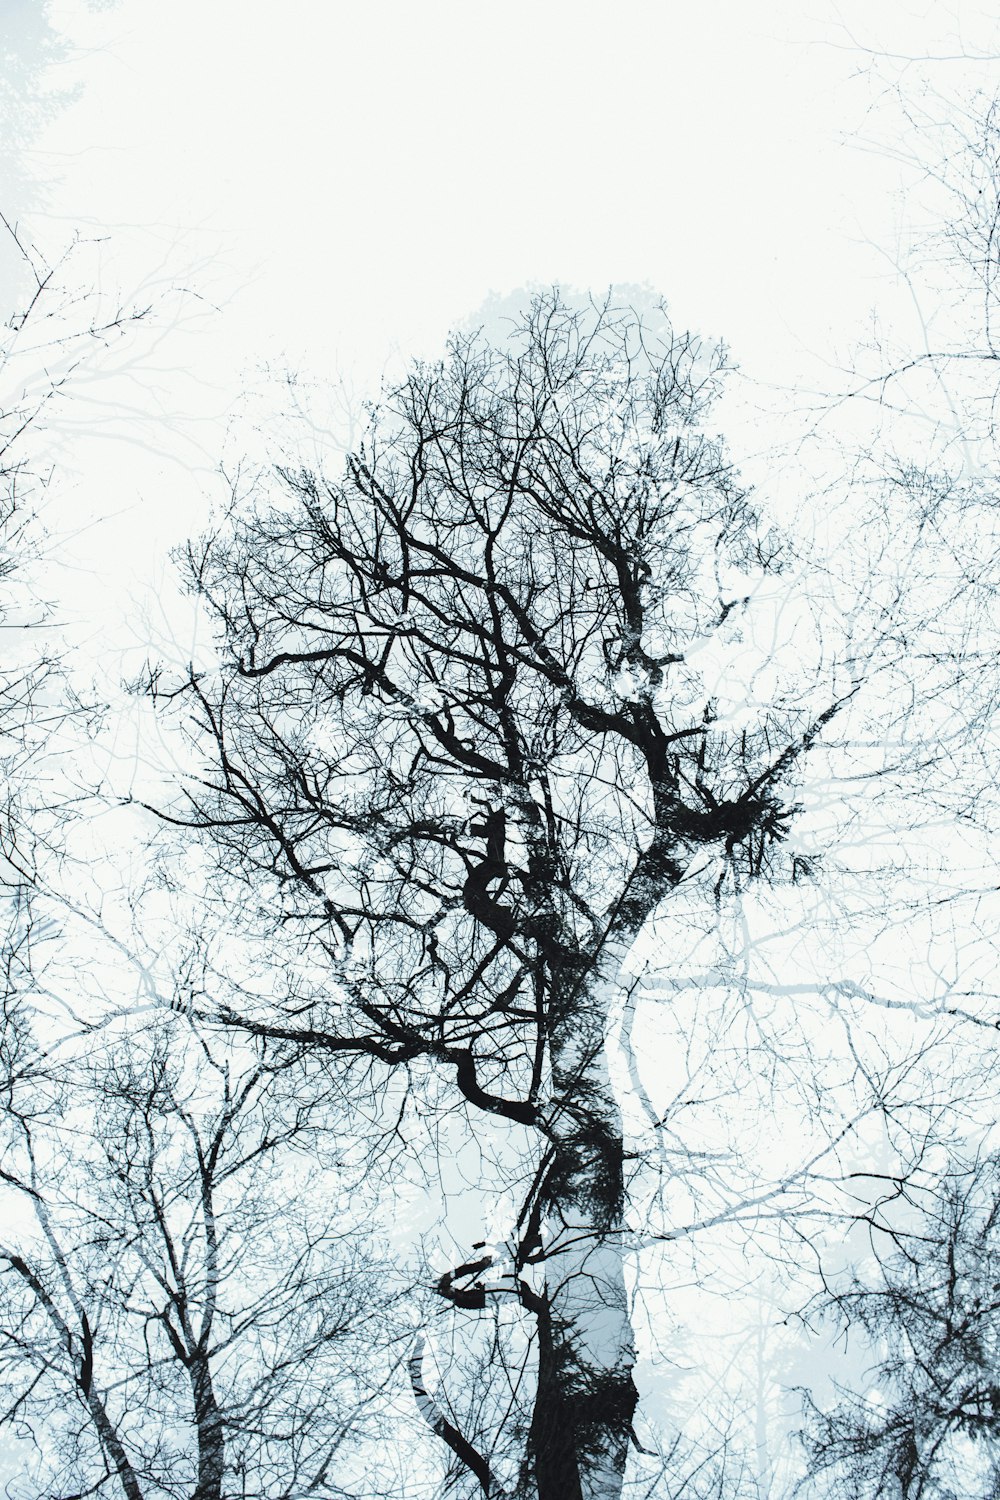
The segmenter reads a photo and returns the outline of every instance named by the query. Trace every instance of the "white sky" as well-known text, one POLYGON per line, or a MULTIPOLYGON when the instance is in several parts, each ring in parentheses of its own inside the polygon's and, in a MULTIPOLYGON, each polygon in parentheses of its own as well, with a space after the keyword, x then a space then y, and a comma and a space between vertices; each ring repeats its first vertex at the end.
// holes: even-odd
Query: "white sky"
MULTIPOLYGON (((111 677, 155 630, 150 585, 170 595, 166 547, 200 525, 220 488, 214 476, 236 418, 257 459, 267 455, 270 387, 260 370, 344 377, 361 392, 395 356, 436 351, 449 327, 474 315, 489 295, 552 280, 600 292, 610 283, 647 283, 667 297, 678 321, 726 339, 749 376, 787 391, 831 383, 866 334, 873 308, 907 338, 912 315, 893 272, 911 177, 897 155, 920 147, 903 136, 885 82, 919 80, 928 54, 942 90, 997 72, 998 63, 970 64, 968 54, 1000 48, 994 16, 980 5, 888 0, 616 0, 510 0, 502 6, 391 0, 159 0, 51 0, 47 14, 66 49, 45 87, 75 91, 22 153, 7 217, 19 216, 52 254, 76 231, 103 241, 80 262, 113 295, 155 302, 147 327, 82 373, 46 439, 59 462, 51 516, 75 540, 60 553, 72 570, 58 575, 63 609, 106 654, 111 677)), ((0 23, 0 85, 7 79, 9 112, 31 73, 41 0, 4 0, 0 23)))
MULTIPOLYGON (((155 301, 148 328, 95 367, 63 409, 60 494, 53 502, 64 529, 92 525, 72 546, 75 574, 60 585, 66 606, 85 616, 101 600, 108 640, 121 637, 122 592, 166 586, 165 548, 203 521, 235 410, 263 428, 255 457, 268 456, 269 383, 289 367, 306 376, 344 375, 363 394, 394 355, 436 351, 449 327, 474 314, 489 294, 552 280, 599 292, 612 283, 647 283, 667 297, 678 321, 727 340, 750 377, 783 387, 834 384, 875 307, 908 316, 891 279, 902 183, 900 163, 865 141, 891 139, 899 120, 884 105, 866 117, 888 78, 915 73, 903 59, 988 49, 994 27, 980 6, 781 0, 584 4, 555 0, 490 7, 457 3, 224 0, 51 0, 46 12, 64 50, 43 85, 68 96, 21 156, 22 180, 4 211, 28 221, 38 243, 52 254, 76 231, 103 242, 80 266, 126 300, 155 301), (884 54, 875 81, 866 47, 884 54)), ((37 48, 38 0, 4 0, 8 120, 37 48)), ((961 61, 937 64, 946 83, 971 69, 961 61)))
MULTIPOLYGON (((438 349, 448 328, 474 315, 489 295, 553 280, 600 292, 610 283, 646 283, 667 297, 678 321, 727 339, 739 364, 779 408, 810 402, 812 389, 837 385, 874 312, 904 340, 917 337, 916 319, 895 269, 898 246, 914 228, 913 164, 923 145, 902 131, 892 83, 912 100, 927 77, 942 94, 998 79, 994 18, 977 4, 705 0, 701 5, 518 3, 494 10, 455 3, 319 4, 317 0, 175 0, 169 7, 144 0, 52 0, 45 12, 62 50, 39 84, 63 101, 23 149, 4 212, 24 219, 36 241, 52 255, 76 232, 101 242, 79 256, 81 282, 153 307, 146 325, 77 372, 38 444, 55 468, 47 519, 62 536, 53 577, 62 617, 76 623, 81 662, 102 665, 108 689, 180 629, 167 548, 200 527, 225 490, 216 471, 249 447, 256 462, 279 456, 288 430, 275 419, 287 367, 313 382, 312 406, 324 409, 323 379, 344 376, 357 398, 394 359, 438 349)), ((39 63, 37 0, 7 0, 0 16, 0 107, 11 121, 39 63)))
MULTIPOLYGON (((310 347, 325 361, 334 348, 370 360, 390 344, 436 339, 449 323, 473 310, 487 293, 541 278, 594 286, 646 279, 668 294, 682 316, 727 336, 743 354, 799 341, 809 347, 872 299, 863 282, 882 268, 863 240, 874 207, 896 181, 890 162, 840 146, 840 134, 858 126, 867 86, 851 89, 849 79, 864 65, 834 4, 708 2, 702 5, 517 3, 496 10, 456 3, 344 5, 288 0, 278 9, 259 0, 183 0, 166 8, 135 0, 94 11, 84 0, 55 0, 51 15, 74 49, 57 76, 82 91, 40 140, 38 164, 52 179, 50 211, 62 224, 114 233, 113 257, 137 273, 164 262, 182 279, 191 271, 227 302, 226 338, 235 357, 310 347)), ((918 50, 940 43, 949 29, 943 5, 929 23, 886 3, 877 28, 862 24, 864 41, 918 50)))
MULTIPOLYGON (((302 400, 339 434, 345 426, 325 383, 343 376, 354 402, 411 352, 437 353, 448 327, 474 316, 489 296, 552 280, 600 292, 611 283, 645 283, 667 297, 677 321, 726 339, 764 404, 792 410, 812 401, 814 389, 838 388, 874 313, 911 343, 920 331, 894 264, 919 202, 906 156, 922 147, 901 129, 893 82, 911 99, 927 76, 943 93, 997 78, 998 62, 970 60, 994 46, 995 20, 978 4, 778 0, 597 4, 552 0, 493 9, 443 0, 424 3, 231 0, 49 0, 5 0, 0 12, 0 111, 13 141, 33 76, 52 104, 47 121, 10 156, 5 213, 20 218, 51 257, 75 234, 100 242, 77 253, 79 283, 152 309, 144 327, 87 360, 35 442, 54 475, 45 516, 54 533, 50 594, 73 629, 82 671, 100 670, 107 695, 149 655, 196 656, 190 616, 178 607, 168 548, 201 528, 226 491, 217 471, 247 450, 257 464, 287 456, 285 370, 303 378, 302 400), (46 16, 59 47, 43 71, 38 39, 46 16)), ((116 752, 127 766, 154 761, 160 752, 121 729, 116 752)), ((774 490, 773 424, 748 435, 768 459, 756 477, 774 490)), ((316 435, 301 423, 304 459, 314 462, 316 435)))
MULTIPOLYGON (((894 269, 897 242, 914 211, 905 156, 922 148, 904 135, 887 85, 898 79, 909 98, 927 75, 942 92, 996 76, 1000 63, 968 60, 993 45, 995 23, 980 7, 879 3, 873 21, 861 0, 708 1, 699 5, 520 3, 495 10, 454 3, 321 4, 310 0, 175 0, 169 7, 142 0, 52 0, 47 15, 64 48, 43 86, 70 94, 23 154, 20 202, 0 204, 54 254, 74 231, 101 241, 80 256, 80 269, 113 295, 154 304, 146 326, 79 370, 40 440, 41 455, 56 462, 47 519, 62 536, 52 575, 62 618, 75 622, 80 663, 102 669, 108 691, 183 628, 166 550, 199 527, 225 491, 216 470, 249 446, 256 462, 277 456, 288 429, 274 419, 286 367, 319 382, 311 404, 323 409, 322 378, 344 375, 358 396, 390 362, 415 351, 435 353, 449 327, 474 315, 489 295, 552 280, 600 291, 610 283, 647 283, 667 296, 679 321, 726 338, 751 379, 772 386, 776 405, 799 406, 849 362, 874 310, 906 340, 915 321, 894 269)), ((0 60, 15 107, 38 44, 36 0, 6 0, 0 60)), ((123 721, 114 752, 126 766, 159 758, 152 741, 132 742, 123 721)))

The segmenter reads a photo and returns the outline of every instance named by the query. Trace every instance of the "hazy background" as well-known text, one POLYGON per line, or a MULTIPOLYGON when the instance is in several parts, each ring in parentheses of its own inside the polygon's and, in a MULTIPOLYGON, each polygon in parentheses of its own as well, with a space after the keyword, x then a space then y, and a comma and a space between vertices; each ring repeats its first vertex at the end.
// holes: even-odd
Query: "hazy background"
MULTIPOLYGON (((292 456, 330 461, 355 430, 362 400, 413 353, 437 354, 448 328, 484 316, 521 287, 555 282, 600 294, 610 283, 649 287, 667 298, 676 321, 727 341, 743 375, 721 420, 748 475, 785 501, 811 466, 797 439, 818 423, 849 428, 853 408, 830 406, 829 395, 852 388, 866 342, 925 349, 940 310, 900 274, 940 204, 926 170, 942 146, 913 132, 905 111, 997 80, 996 13, 977 5, 782 0, 618 3, 326 3, 315 0, 111 0, 4 0, 0 17, 0 210, 50 262, 78 239, 64 270, 68 286, 145 317, 91 354, 30 436, 33 455, 51 475, 42 514, 50 532, 45 584, 81 675, 97 673, 106 698, 153 653, 195 654, 197 622, 177 601, 168 549, 205 524, 236 472, 292 456)), ((108 755, 119 771, 157 757, 152 716, 113 731, 108 755)), ((0 246, 5 317, 31 289, 9 240, 0 246)), ((30 356, 10 376, 28 379, 30 356)), ((913 927, 913 949, 931 949, 913 927)))
MULTIPOLYGON (((945 89, 991 75, 992 15, 978 5, 825 3, 582 4, 336 3, 248 0, 111 0, 5 0, 2 24, 3 209, 51 259, 77 234, 73 276, 148 314, 143 326, 95 357, 47 422, 46 456, 60 460, 47 511, 63 564, 57 589, 64 614, 101 632, 112 678, 122 649, 156 632, 134 600, 169 589, 165 550, 201 523, 221 493, 218 464, 273 459, 300 411, 303 447, 349 439, 348 417, 384 373, 414 351, 436 353, 448 328, 477 314, 489 296, 551 281, 599 292, 611 283, 646 284, 668 298, 676 320, 728 341, 758 404, 779 412, 816 405, 813 393, 841 389, 856 346, 878 322, 920 342, 919 317, 895 271, 913 233, 920 186, 919 145, 905 127, 893 89, 918 95, 928 72, 945 89)), ((14 305, 21 272, 8 247, 0 263, 6 307, 14 305)))

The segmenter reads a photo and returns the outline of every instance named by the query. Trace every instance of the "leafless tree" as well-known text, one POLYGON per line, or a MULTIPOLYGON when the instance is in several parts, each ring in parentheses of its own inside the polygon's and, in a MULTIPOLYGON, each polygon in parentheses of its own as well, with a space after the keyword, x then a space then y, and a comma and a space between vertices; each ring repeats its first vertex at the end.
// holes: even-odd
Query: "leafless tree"
POLYGON ((971 1494, 992 1497, 1000 1493, 1000 1196, 996 1155, 982 1154, 965 1161, 952 1159, 942 1172, 909 1181, 882 1182, 882 1195, 868 1219, 871 1255, 861 1269, 833 1283, 811 1312, 814 1319, 836 1324, 846 1343, 861 1342, 867 1355, 862 1388, 840 1388, 838 1400, 824 1407, 812 1399, 806 1440, 811 1462, 806 1487, 829 1484, 829 1494, 846 1497, 874 1497, 878 1500, 955 1500, 971 1494))
POLYGON ((173 700, 189 707, 202 766, 167 817, 210 834, 223 868, 284 932, 305 932, 326 969, 282 1006, 239 1011, 206 995, 197 1008, 207 1019, 435 1082, 437 1108, 459 1103, 481 1135, 500 1129, 520 1207, 506 1244, 476 1243, 436 1283, 441 1299, 472 1319, 507 1299, 510 1319, 531 1332, 530 1364, 509 1381, 499 1355, 480 1364, 477 1387, 500 1382, 472 1438, 427 1391, 419 1343, 413 1352, 413 1392, 427 1420, 480 1491, 567 1500, 619 1495, 635 1430, 634 1346, 625 1263, 626 1162, 621 1113, 605 1055, 610 1023, 627 992, 629 954, 679 887, 700 887, 708 914, 727 886, 777 869, 794 814, 800 766, 857 690, 864 665, 850 650, 803 696, 776 694, 747 721, 719 707, 690 660, 698 643, 723 639, 750 610, 755 584, 782 566, 778 548, 708 423, 726 365, 723 350, 610 302, 578 310, 553 293, 536 297, 505 343, 457 336, 442 363, 421 364, 372 411, 369 431, 339 479, 284 470, 279 494, 235 509, 221 530, 188 550, 189 579, 219 626, 220 670, 195 672, 173 700))
POLYGON ((38 1462, 27 1483, 33 1496, 79 1493, 206 1500, 341 1492, 336 1477, 349 1472, 393 1365, 388 1309, 394 1286, 362 1252, 357 1225, 346 1221, 346 1200, 316 1128, 319 1100, 309 1110, 282 1096, 282 1071, 204 1044, 183 1018, 109 1037, 100 1057, 56 1066, 41 1050, 6 1081, 7 1140, 2 1169, 7 1201, 0 1259, 3 1293, 0 1339, 6 1420, 33 1444, 38 1462))
MULTIPOLYGON (((75 388, 89 358, 143 316, 141 309, 103 313, 102 299, 73 285, 76 247, 50 265, 21 228, 3 221, 7 246, 27 285, 26 303, 5 325, 0 343, 0 618, 5 650, 0 677, 0 758, 3 780, 0 838, 0 1004, 0 1195, 0 1358, 4 1439, 16 1431, 26 1471, 7 1491, 28 1497, 79 1495, 221 1497, 335 1493, 382 1401, 378 1388, 399 1365, 387 1316, 395 1284, 365 1257, 333 1143, 334 1092, 313 1090, 303 1106, 287 1082, 295 1049, 244 1051, 202 1041, 185 1015, 170 1015, 167 996, 134 1016, 87 1010, 85 974, 109 971, 105 932, 57 895, 60 866, 77 875, 64 838, 79 796, 54 773, 61 749, 78 747, 94 716, 72 690, 35 565, 46 551, 42 512, 52 464, 41 462, 49 416, 75 388), (51 986, 59 966, 70 983, 58 1014, 51 986)), ((121 943, 111 962, 130 961, 121 943)))
POLYGON ((44 835, 54 811, 52 790, 40 768, 52 763, 60 743, 59 726, 86 721, 90 710, 70 687, 60 667, 65 648, 40 569, 49 555, 44 513, 54 464, 46 445, 57 413, 111 345, 126 341, 149 309, 123 303, 79 284, 77 263, 84 246, 76 239, 60 254, 49 259, 33 242, 29 231, 0 214, 0 244, 12 281, 22 285, 22 303, 9 311, 0 333, 0 634, 4 660, 0 673, 0 763, 3 769, 3 826, 0 835, 0 884, 15 890, 34 866, 33 842, 44 835))
MULTIPOLYGON (((997 572, 997 230, 1000 223, 1000 118, 995 93, 950 91, 941 72, 920 87, 918 59, 892 90, 909 130, 899 138, 898 154, 914 171, 898 275, 916 311, 909 343, 904 322, 861 357, 847 394, 868 402, 875 426, 851 457, 855 474, 876 500, 863 522, 919 537, 922 565, 910 571, 914 594, 938 603, 918 632, 911 632, 912 731, 947 753, 923 783, 911 778, 896 822, 900 832, 925 818, 935 874, 909 911, 938 909, 948 926, 946 984, 910 985, 909 1005, 951 1021, 947 1050, 937 1054, 935 1111, 927 1116, 924 1150, 902 1151, 894 1165, 867 1163, 872 1196, 864 1210, 871 1236, 863 1242, 835 1243, 817 1252, 826 1291, 811 1305, 821 1327, 835 1330, 842 1353, 836 1395, 824 1390, 821 1376, 807 1396, 809 1469, 799 1493, 904 1499, 997 1494, 995 1249, 997 1190, 995 1149, 956 1150, 956 1138, 989 1139, 995 1120, 995 1062, 1000 998, 996 983, 998 915, 996 904, 996 638, 1000 577, 997 572)), ((919 930, 928 952, 940 941, 931 922, 919 930)))

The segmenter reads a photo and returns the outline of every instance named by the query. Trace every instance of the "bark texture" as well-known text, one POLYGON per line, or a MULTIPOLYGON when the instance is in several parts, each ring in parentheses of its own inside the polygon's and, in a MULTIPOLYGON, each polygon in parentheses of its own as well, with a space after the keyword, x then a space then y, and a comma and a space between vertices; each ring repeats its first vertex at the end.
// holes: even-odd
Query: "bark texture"
POLYGON ((624 1192, 622 1119, 608 1070, 605 1048, 609 986, 598 978, 554 1029, 551 1039, 553 1108, 548 1125, 553 1141, 552 1160, 542 1185, 540 1221, 545 1272, 544 1294, 537 1312, 539 1357, 536 1397, 530 1433, 530 1444, 539 1500, 609 1500, 621 1494, 637 1393, 632 1377, 635 1353, 625 1275, 623 1236, 624 1192))

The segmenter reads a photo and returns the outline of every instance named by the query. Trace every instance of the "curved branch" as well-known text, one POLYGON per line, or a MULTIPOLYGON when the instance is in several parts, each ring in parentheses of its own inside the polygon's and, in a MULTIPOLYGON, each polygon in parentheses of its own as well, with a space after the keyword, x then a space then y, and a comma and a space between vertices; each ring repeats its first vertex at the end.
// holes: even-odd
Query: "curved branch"
POLYGON ((416 1338, 408 1363, 409 1378, 419 1412, 432 1431, 445 1442, 456 1456, 475 1476, 487 1500, 500 1500, 504 1493, 497 1484, 487 1460, 459 1431, 446 1417, 425 1386, 422 1372, 425 1340, 422 1334, 416 1338))

